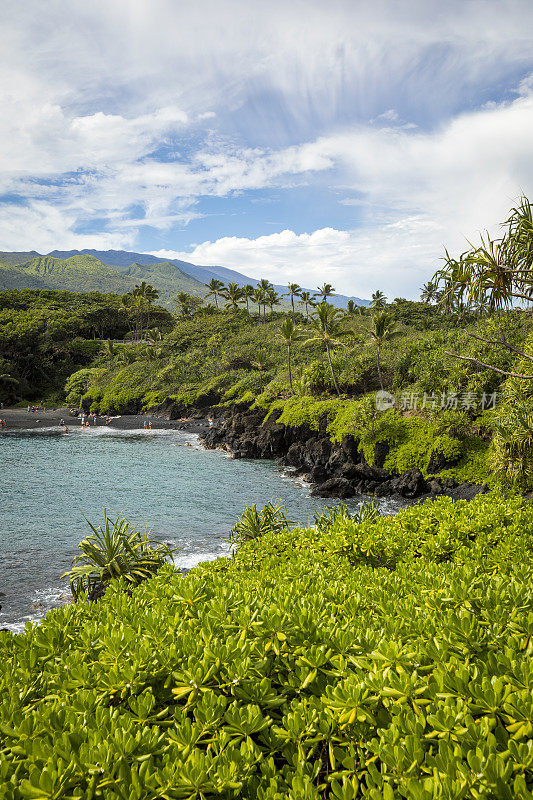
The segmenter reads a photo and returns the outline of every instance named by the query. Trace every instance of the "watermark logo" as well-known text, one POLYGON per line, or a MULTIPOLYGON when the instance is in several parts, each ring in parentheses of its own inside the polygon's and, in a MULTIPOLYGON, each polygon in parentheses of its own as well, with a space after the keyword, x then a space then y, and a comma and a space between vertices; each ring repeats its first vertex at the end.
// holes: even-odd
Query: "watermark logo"
POLYGON ((397 397, 386 391, 378 390, 375 396, 375 406, 378 411, 385 411, 397 406, 399 411, 436 410, 458 410, 462 411, 475 410, 482 411, 495 408, 498 400, 498 393, 485 393, 445 391, 419 394, 421 393, 404 391, 397 397))
POLYGON ((375 403, 377 411, 385 411, 390 409, 394 407, 396 403, 395 397, 390 393, 384 390, 380 390, 376 392, 375 399, 375 403))

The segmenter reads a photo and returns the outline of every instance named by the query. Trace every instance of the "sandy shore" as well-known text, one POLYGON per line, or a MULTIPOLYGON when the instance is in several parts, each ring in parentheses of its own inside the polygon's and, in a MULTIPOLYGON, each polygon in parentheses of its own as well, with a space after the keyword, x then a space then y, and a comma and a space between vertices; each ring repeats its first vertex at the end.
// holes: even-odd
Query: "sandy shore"
MULTIPOLYGON (((70 415, 70 409, 66 407, 58 407, 45 410, 40 409, 33 412, 18 408, 4 408, 0 410, 0 419, 5 420, 7 425, 0 425, 0 432, 12 430, 27 430, 59 426, 61 419, 68 427, 80 427, 81 423, 77 417, 70 415)), ((96 423, 97 427, 107 427, 122 430, 129 430, 142 429, 145 421, 152 423, 152 429, 179 430, 200 434, 205 432, 209 426, 207 419, 173 420, 165 420, 147 415, 123 415, 111 419, 107 425, 103 416, 97 418, 96 423)))

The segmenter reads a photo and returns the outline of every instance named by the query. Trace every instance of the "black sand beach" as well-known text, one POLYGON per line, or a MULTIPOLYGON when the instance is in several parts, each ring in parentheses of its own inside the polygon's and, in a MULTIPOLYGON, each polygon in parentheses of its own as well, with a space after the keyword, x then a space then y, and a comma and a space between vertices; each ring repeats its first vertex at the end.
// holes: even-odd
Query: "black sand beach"
MULTIPOLYGON (((5 408, 0 411, 0 419, 5 420, 7 425, 0 425, 0 432, 12 430, 27 430, 60 426, 61 419, 69 427, 81 427, 81 419, 76 416, 71 416, 69 407, 59 407, 55 408, 39 409, 33 412, 18 408, 5 408)), ((181 430, 191 433, 202 434, 210 427, 207 419, 164 420, 158 417, 153 417, 148 414, 142 415, 122 415, 111 418, 107 425, 105 416, 99 416, 96 420, 96 427, 107 427, 122 430, 131 430, 142 429, 145 422, 151 422, 152 429, 181 430)), ((94 427, 92 419, 89 427, 94 427)))

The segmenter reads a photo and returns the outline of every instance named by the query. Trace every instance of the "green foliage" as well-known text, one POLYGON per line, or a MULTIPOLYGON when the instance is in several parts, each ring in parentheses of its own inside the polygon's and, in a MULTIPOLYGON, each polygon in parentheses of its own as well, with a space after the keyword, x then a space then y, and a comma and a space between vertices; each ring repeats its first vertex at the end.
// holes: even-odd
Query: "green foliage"
MULTIPOLYGON (((66 403, 70 406, 77 408, 81 406, 82 397, 87 396, 90 383, 98 374, 99 370, 94 368, 79 370, 71 375, 68 379, 65 385, 66 403)), ((90 400, 95 399, 90 394, 90 400)), ((101 396, 102 390, 99 390, 101 396)))
MULTIPOLYGON (((335 417, 338 412, 345 407, 348 401, 336 398, 331 398, 327 400, 320 400, 307 396, 302 397, 294 397, 277 404, 277 408, 282 408, 282 412, 278 419, 279 422, 290 427, 298 427, 305 424, 309 425, 313 429, 318 430, 321 420, 329 420, 335 417)), ((272 408, 276 408, 275 404, 272 408)))
POLYGON ((455 466, 444 469, 438 474, 442 477, 452 477, 458 482, 469 482, 479 484, 486 483, 490 486, 499 486, 502 482, 500 476, 491 469, 490 458, 490 442, 477 436, 468 436, 463 441, 463 454, 455 466))
POLYGON ((315 512, 313 517, 315 527, 322 533, 326 532, 332 528, 334 524, 341 520, 344 521, 354 522, 358 524, 365 522, 375 522, 381 514, 380 509, 378 504, 374 501, 366 501, 360 503, 356 511, 350 511, 345 504, 341 503, 335 506, 326 508, 323 512, 315 512))
POLYGON ((103 797, 107 800, 212 797, 278 800, 349 798, 427 800, 438 798, 529 800, 533 787, 532 729, 533 649, 533 507, 518 498, 479 496, 469 504, 443 500, 403 510, 395 517, 357 524, 341 518, 325 531, 292 529, 268 533, 241 546, 234 559, 203 565, 182 578, 167 567, 126 596, 120 582, 97 604, 79 603, 54 611, 20 637, 0 632, 0 748, 0 788, 5 799, 103 797))
POLYGON ((291 523, 286 516, 286 508, 282 505, 276 505, 270 501, 265 504, 262 510, 258 511, 256 504, 245 508, 241 516, 229 532, 229 539, 235 550, 246 542, 263 536, 269 532, 276 533, 284 531, 290 528, 291 523))
POLYGON ((99 354, 101 343, 94 341, 94 337, 122 338, 128 329, 128 322, 120 310, 120 301, 118 297, 93 293, 84 295, 61 292, 24 290, 0 292, 0 356, 9 366, 8 372, 17 382, 17 395, 29 398, 60 391, 71 374, 82 367, 90 368, 99 354))
MULTIPOLYGON (((0 395, 5 403, 44 389, 55 393, 68 380, 66 395, 69 404, 104 413, 137 413, 172 399, 184 408, 204 408, 218 404, 244 403, 281 414, 280 421, 293 427, 305 423, 318 430, 322 421, 334 442, 352 434, 368 462, 373 463, 376 444, 389 443, 386 467, 399 471, 417 466, 427 474, 432 453, 442 455, 448 463, 457 461, 448 475, 475 475, 490 483, 500 481, 526 489, 533 480, 529 454, 533 451, 533 424, 528 426, 531 401, 519 401, 510 384, 502 385, 502 376, 485 367, 452 359, 445 352, 458 346, 467 357, 483 359, 484 343, 457 329, 458 315, 442 315, 432 306, 396 299, 382 312, 374 312, 390 333, 394 317, 394 342, 379 332, 380 364, 379 372, 373 344, 369 344, 369 316, 343 314, 326 303, 317 306, 310 321, 295 313, 252 316, 245 309, 217 310, 213 307, 174 322, 173 328, 158 325, 157 310, 144 298, 139 309, 111 296, 26 291, 0 293, 0 395), (375 413, 373 391, 380 386, 380 372, 383 385, 399 398, 403 391, 421 397, 453 392, 470 392, 478 402, 465 416, 468 430, 454 431, 452 418, 445 413, 410 416, 375 413), (499 391, 505 399, 495 427, 478 425, 479 398, 499 391), (496 432, 490 454, 484 445, 469 444, 471 436, 490 438, 496 432), (128 336, 147 339, 127 346, 116 340, 128 336), (146 333, 149 323, 160 328, 159 334, 146 333), (427 317, 431 324, 418 324, 427 317)), ((528 314, 509 311, 505 321, 507 341, 518 349, 526 347, 532 324, 528 314)), ((497 337, 499 319, 472 317, 472 333, 485 338, 497 337)), ((503 372, 513 367, 514 354, 502 347, 493 361, 503 372)))
POLYGON ((135 586, 155 574, 168 558, 172 558, 172 550, 167 546, 150 539, 148 534, 142 534, 124 518, 119 517, 114 521, 110 520, 105 509, 103 526, 95 527, 87 520, 92 533, 77 545, 81 553, 73 559, 72 568, 61 577, 69 577, 72 594, 76 600, 82 594, 91 595, 91 590, 97 585, 107 586, 112 579, 122 578, 128 586, 135 586))

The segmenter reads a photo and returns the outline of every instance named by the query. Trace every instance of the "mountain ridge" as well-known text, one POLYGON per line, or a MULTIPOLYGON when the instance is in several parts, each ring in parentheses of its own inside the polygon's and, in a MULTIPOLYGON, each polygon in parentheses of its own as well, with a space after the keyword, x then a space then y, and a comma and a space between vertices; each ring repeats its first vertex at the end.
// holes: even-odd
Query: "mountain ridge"
MULTIPOLYGON (((226 267, 198 265, 177 259, 163 259, 152 254, 131 251, 83 249, 79 250, 53 250, 44 256, 34 251, 10 252, 0 252, 0 288, 24 288, 20 286, 5 285, 31 276, 35 285, 35 278, 46 281, 44 286, 27 286, 27 288, 65 288, 75 291, 112 291, 123 293, 131 290, 135 282, 143 280, 153 284, 160 292, 162 304, 170 304, 170 296, 180 291, 186 291, 197 296, 202 296, 206 284, 213 278, 228 282, 232 281, 241 286, 258 283, 259 279, 226 267), (51 275, 55 275, 56 285, 48 285, 51 275), (76 274, 82 288, 77 289, 71 284, 76 283, 76 274), (21 276, 13 274, 12 269, 20 270, 21 276), (99 276, 106 286, 97 285, 99 276)), ((337 294, 329 298, 329 302, 338 307, 344 308, 350 299, 358 305, 368 306, 369 301, 358 297, 337 294)), ((273 284, 277 293, 286 293, 287 285, 273 284)), ((315 289, 302 289, 316 293, 315 289)))

